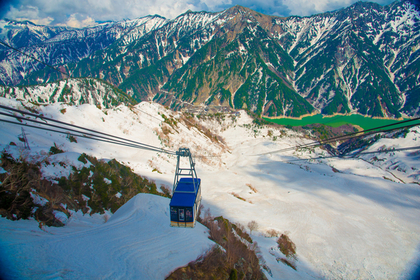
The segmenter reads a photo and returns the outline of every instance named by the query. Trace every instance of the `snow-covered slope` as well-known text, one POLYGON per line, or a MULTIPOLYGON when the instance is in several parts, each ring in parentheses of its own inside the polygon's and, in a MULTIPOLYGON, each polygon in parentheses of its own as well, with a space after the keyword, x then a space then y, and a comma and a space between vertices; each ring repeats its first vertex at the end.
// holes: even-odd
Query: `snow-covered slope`
MULTIPOLYGON (((102 111, 92 105, 70 106, 60 103, 35 108, 46 116, 174 151, 183 146, 189 147, 196 156, 198 176, 202 179, 202 203, 215 216, 222 215, 232 221, 246 225, 254 219, 258 224, 258 229, 252 232, 251 237, 258 242, 262 257, 273 274, 268 279, 407 279, 420 262, 420 198, 418 149, 376 155, 381 161, 369 161, 370 154, 359 155, 360 158, 318 158, 329 154, 320 149, 264 154, 310 141, 297 133, 279 127, 261 128, 252 125, 252 119, 242 112, 237 117, 189 119, 184 120, 182 112, 174 113, 157 104, 143 102, 130 108, 124 106, 102 111), (275 238, 264 237, 270 228, 287 234, 297 247, 296 271, 275 259, 283 255, 277 250, 275 238), (202 127, 223 137, 226 144, 206 135, 202 127), (391 162, 405 167, 406 173, 393 170, 391 162)), ((169 200, 148 195, 139 195, 118 211, 106 223, 103 215, 101 223, 84 222, 88 217, 81 217, 75 214, 64 228, 45 228, 49 233, 42 232, 35 221, 22 221, 14 222, 1 218, 0 261, 10 263, 8 272, 19 271, 24 279, 61 277, 65 279, 98 275, 106 279, 127 278, 136 273, 144 279, 161 279, 178 266, 185 265, 211 246, 205 229, 199 225, 194 230, 170 228, 167 214, 169 200)), ((18 138, 22 128, 1 122, 0 146, 16 156, 20 154, 30 159, 42 156, 55 143, 66 152, 58 155, 61 159, 52 159, 46 176, 52 178, 66 172, 65 168, 53 162, 66 159, 69 166, 77 157, 71 155, 84 152, 103 159, 115 158, 131 167, 137 173, 156 181, 157 185, 172 186, 176 157, 79 138, 77 143, 71 142, 64 136, 25 127, 31 150, 25 150, 18 138), (13 141, 19 146, 9 146, 13 141)), ((374 145, 402 147, 419 146, 420 127, 411 129, 405 138, 381 139, 374 145)), ((23 108, 20 102, 0 97, 0 104, 23 108)), ((373 152, 378 147, 372 146, 369 151, 373 152)))
POLYGON ((148 194, 139 194, 124 205, 104 224, 103 217, 72 219, 65 228, 48 228, 45 232, 40 229, 35 221, 22 221, 14 222, 4 219, 0 219, 2 230, 0 234, 2 252, 0 258, 5 279, 162 279, 173 270, 194 260, 214 244, 207 237, 207 229, 199 223, 194 229, 174 228, 169 226, 169 199, 148 194))
POLYGON ((411 129, 403 138, 394 139, 392 138, 383 138, 376 142, 360 155, 360 158, 365 160, 374 165, 388 172, 393 176, 388 179, 398 182, 419 184, 420 180, 420 168, 419 164, 420 158, 420 146, 418 146, 420 138, 420 130, 411 129), (414 143, 416 143, 417 149, 403 151, 399 151, 407 147, 412 147, 414 143), (388 150, 388 152, 380 153, 373 153, 379 150, 388 150))

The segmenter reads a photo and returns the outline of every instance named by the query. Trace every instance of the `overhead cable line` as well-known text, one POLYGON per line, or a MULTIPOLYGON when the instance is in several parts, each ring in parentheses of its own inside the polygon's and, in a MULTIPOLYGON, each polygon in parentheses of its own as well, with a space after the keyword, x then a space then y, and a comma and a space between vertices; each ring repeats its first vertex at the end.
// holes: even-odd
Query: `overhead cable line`
MULTIPOLYGON (((387 130, 375 131, 382 128, 383 128, 417 120, 419 120, 419 118, 399 122, 394 124, 386 125, 357 132, 335 137, 306 144, 259 154, 255 155, 263 155, 296 149, 297 148, 314 147, 341 140, 346 140, 362 136, 367 136, 376 133, 385 132, 412 126, 410 125, 387 130), (362 135, 359 134, 370 132, 370 133, 362 135)), ((75 127, 92 132, 97 133, 122 140, 112 140, 108 138, 91 134, 88 136, 79 135, 78 137, 83 137, 91 139, 98 136, 98 141, 110 142, 117 144, 140 145, 146 149, 157 149, 165 153, 171 154, 175 154, 175 152, 165 150, 155 147, 119 137, 84 128, 79 126, 73 125, 27 112, 1 105, 0 108, 10 110, 39 118, 56 122, 62 124, 75 127), (130 144, 121 141, 129 141, 130 144)), ((0 40, 0 44, 5 46, 46 66, 70 78, 72 78, 69 74, 58 69, 53 66, 46 63, 31 55, 21 51, 0 40)), ((16 123, 4 120, 0 120, 1 121, 21 125, 25 125, 21 123, 16 123)), ((44 128, 45 130, 49 130, 55 132, 63 133, 63 132, 44 128)), ((37 123, 56 127, 54 125, 38 122, 37 123)), ((138 109, 140 111, 157 119, 157 118, 145 112, 138 109)), ((25 124, 30 127, 42 129, 42 128, 25 124)), ((34 121, 26 118, 16 117, 20 119, 25 119, 29 121, 34 121)))
MULTIPOLYGON (((1 105, 0 104, 0 108, 9 110, 34 117, 59 123, 65 125, 75 127, 81 129, 115 138, 120 140, 130 142, 129 146, 135 145, 134 147, 153 150, 156 151, 174 155, 177 153, 172 151, 166 150, 156 147, 130 140, 89 129, 74 125, 73 125, 56 120, 42 116, 1 105)), ((0 44, 5 46, 40 63, 70 78, 73 78, 69 74, 58 69, 51 65, 40 60, 32 55, 26 53, 18 49, 13 47, 1 40, 0 39, 0 44)), ((95 140, 94 136, 95 137, 100 137, 97 140, 117 144, 121 144, 125 143, 120 141, 107 138, 96 135, 90 135, 90 137, 80 135, 77 137, 83 137, 95 140)), ((137 110, 146 114, 160 121, 159 119, 139 109, 137 110)), ((19 125, 23 125, 20 123, 16 123, 4 120, 0 120, 1 121, 7 122, 19 125)), ((46 125, 53 126, 53 125, 46 123, 36 122, 42 125, 46 125)), ((48 129, 54 132, 62 133, 64 132, 48 129)), ((34 121, 26 118, 19 118, 21 119, 25 119, 29 121, 34 121)), ((26 125, 35 128, 40 128, 36 126, 26 125)), ((66 128, 70 131, 71 129, 66 128)))
POLYGON ((134 108, 135 110, 143 113, 161 122, 162 122, 162 120, 146 112, 141 110, 138 108, 134 108))
MULTIPOLYGON (((65 72, 61 71, 53 66, 46 63, 42 61, 31 55, 21 51, 18 49, 13 47, 1 40, 0 39, 0 44, 1 44, 13 50, 22 54, 23 55, 35 60, 36 61, 60 73, 65 75, 70 78, 72 78, 72 76, 71 76, 65 72)), ((17 112, 21 112, 19 113, 30 115, 44 119, 54 121, 62 124, 69 125, 71 125, 62 122, 44 117, 38 116, 34 114, 28 112, 24 112, 16 109, 0 105, 0 108, 11 110, 17 112)), ((156 119, 160 121, 163 121, 152 115, 137 108, 135 109, 156 119)), ((75 127, 76 127, 97 133, 99 133, 96 131, 83 128, 73 125, 75 127)), ((166 154, 174 153, 176 152, 169 151, 165 151, 166 154)), ((192 125, 193 125, 191 122, 187 121, 188 122, 192 125)), ((130 140, 125 139, 125 140, 129 141, 133 142, 130 140)), ((119 138, 120 137, 112 136, 113 137, 119 138)), ((103 134, 106 135, 108 134, 103 134)))
POLYGON ((159 152, 163 152, 169 154, 176 154, 169 151, 137 142, 133 141, 126 142, 117 140, 111 138, 93 134, 89 133, 83 133, 83 132, 67 128, 38 121, 16 116, 10 115, 5 114, 0 112, 0 114, 16 118, 20 120, 24 120, 36 123, 42 125, 40 126, 31 125, 24 123, 19 123, 6 120, 0 119, 0 121, 18 125, 26 126, 58 133, 66 134, 74 136, 100 141, 106 142, 114 144, 121 145, 138 148, 143 149, 151 150, 159 152), (60 129, 64 130, 58 130, 50 129, 42 127, 43 125, 54 127, 60 129), (72 130, 72 133, 68 132, 72 130))
POLYGON ((42 129, 54 132, 66 134, 70 134, 76 136, 110 143, 127 146, 160 152, 174 155, 177 153, 175 152, 163 149, 139 142, 112 135, 94 130, 89 129, 75 125, 70 124, 45 117, 35 114, 0 105, 0 108, 14 109, 11 111, 14 111, 36 117, 42 119, 48 120, 62 124, 70 127, 74 127, 82 130, 82 131, 69 128, 57 125, 46 123, 40 121, 34 120, 24 117, 17 116, 10 114, 0 112, 1 115, 3 115, 21 120, 24 120, 36 123, 42 126, 48 126, 60 129, 62 130, 49 129, 44 127, 14 122, 0 119, 0 121, 18 125, 24 125, 35 128, 42 129), (70 130, 73 133, 69 133, 70 130))
POLYGON ((420 119, 420 117, 415 119, 406 120, 395 123, 364 130, 344 135, 334 137, 305 144, 299 145, 292 147, 272 151, 264 153, 256 154, 254 156, 264 155, 269 154, 288 151, 300 148, 314 147, 319 146, 333 142, 342 140, 346 140, 363 136, 366 136, 382 132, 387 132, 408 127, 411 127, 415 125, 419 125, 420 123, 416 124, 412 124, 400 127, 398 127, 386 130, 378 130, 380 129, 393 126, 399 125, 405 123, 412 122, 420 119), (363 134, 367 132, 370 133, 363 134))
MULTIPOLYGON (((393 148, 385 149, 369 152, 362 152, 357 154, 357 156, 361 155, 370 154, 384 153, 402 151, 411 150, 420 149, 420 146, 410 146, 412 147, 398 148, 393 148)), ((315 160, 320 159, 339 158, 346 159, 350 158, 354 158, 354 156, 348 157, 346 157, 338 155, 333 155, 329 156, 323 156, 311 158, 300 158, 282 161, 285 162, 304 161, 315 160)))
POLYGON ((344 135, 336 138, 332 138, 320 141, 309 143, 304 145, 300 145, 295 147, 286 148, 281 151, 286 151, 293 150, 296 148, 306 148, 315 147, 327 144, 333 142, 347 140, 364 136, 364 137, 378 133, 384 133, 388 132, 405 128, 411 127, 419 124, 409 124, 411 125, 400 126, 402 127, 391 128, 386 130, 374 131, 370 131, 368 134, 356 135, 362 132, 355 133, 357 134, 355 135, 350 136, 348 135, 344 135))
POLYGON ((148 148, 152 148, 152 146, 151 146, 137 142, 128 139, 120 138, 123 139, 122 141, 118 140, 112 139, 112 137, 116 138, 116 136, 109 137, 103 136, 100 135, 103 133, 96 134, 92 133, 88 133, 81 131, 61 126, 42 122, 24 117, 16 116, 12 114, 8 114, 6 113, 0 112, 0 115, 2 115, 18 119, 19 120, 24 120, 42 125, 53 127, 64 130, 66 131, 59 131, 61 132, 67 134, 75 135, 76 136, 74 133, 70 133, 70 132, 81 133, 87 138, 92 137, 100 138, 101 139, 110 140, 116 143, 121 143, 125 144, 129 143, 132 144, 136 144, 144 146, 148 146, 148 148))
MULTIPOLYGON (((162 150, 158 148, 154 149, 145 147, 143 146, 115 141, 103 139, 104 138, 99 138, 92 136, 88 136, 81 134, 71 134, 73 136, 99 141, 118 145, 123 146, 141 149, 165 153, 172 155, 176 155, 176 153, 171 153, 165 152, 162 150)), ((54 132, 64 134, 70 134, 59 130, 57 130, 51 129, 28 124, 24 123, 14 122, 6 120, 0 119, 0 122, 10 123, 11 124, 29 127, 46 131, 54 132)))
MULTIPOLYGON (((30 112, 24 111, 10 107, 2 105, 0 105, 0 108, 3 109, 9 110, 26 115, 32 116, 38 118, 45 120, 47 120, 61 124, 87 131, 94 133, 100 134, 105 136, 115 138, 123 141, 127 141, 135 144, 139 144, 153 148, 157 148, 155 147, 141 143, 131 140, 116 136, 98 131, 79 126, 60 121, 30 112)), ((171 151, 164 151, 169 153, 173 153, 171 151)), ((10 116, 17 117, 13 115, 12 115, 10 116)))

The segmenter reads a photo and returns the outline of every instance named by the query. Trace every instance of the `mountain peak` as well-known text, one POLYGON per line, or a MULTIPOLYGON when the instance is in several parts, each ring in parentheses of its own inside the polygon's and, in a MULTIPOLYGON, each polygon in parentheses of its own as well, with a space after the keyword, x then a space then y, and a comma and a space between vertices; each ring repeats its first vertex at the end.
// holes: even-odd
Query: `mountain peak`
POLYGON ((243 21, 245 19, 249 20, 253 22, 257 22, 261 23, 267 21, 272 21, 270 20, 274 17, 273 16, 265 15, 255 11, 249 8, 238 5, 236 5, 224 11, 225 14, 229 16, 233 16, 235 17, 239 16, 242 20, 243 21))
POLYGON ((242 14, 253 14, 258 13, 251 9, 240 5, 236 5, 226 10, 228 13, 233 14, 241 13, 242 14))

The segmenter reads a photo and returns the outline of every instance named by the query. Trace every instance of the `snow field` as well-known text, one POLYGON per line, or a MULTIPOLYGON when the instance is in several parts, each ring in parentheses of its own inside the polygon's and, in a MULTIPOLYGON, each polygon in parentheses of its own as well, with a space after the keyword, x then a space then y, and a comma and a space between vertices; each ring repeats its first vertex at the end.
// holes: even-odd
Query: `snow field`
MULTIPOLYGON (((215 216, 221 215, 233 222, 238 222, 245 226, 254 219, 260 227, 251 236, 258 242, 263 258, 274 276, 266 275, 270 279, 390 279, 407 278, 412 268, 418 265, 420 237, 420 187, 413 182, 420 166, 415 150, 396 152, 392 154, 367 154, 353 159, 335 158, 304 160, 299 159, 328 155, 322 150, 264 154, 269 152, 312 142, 287 129, 287 137, 278 137, 275 142, 268 135, 268 128, 256 129, 248 125, 253 121, 242 111, 236 122, 225 120, 222 124, 209 120, 202 122, 222 135, 228 147, 211 141, 195 128, 189 129, 181 123, 167 136, 172 146, 163 148, 175 150, 182 146, 190 147, 195 155, 211 155, 216 157, 196 158, 198 176, 202 179, 202 203, 215 216), (263 236, 269 228, 287 234, 297 247, 296 271, 275 259, 283 255, 275 250, 276 239, 263 236), (391 169, 391 162, 406 167, 407 172, 391 169), (385 161, 371 161, 374 155, 385 161)), ((141 194, 122 207, 105 223, 106 218, 98 217, 101 223, 86 222, 75 214, 64 228, 57 229, 47 228, 53 235, 40 231, 34 221, 12 222, 1 218, 1 245, 16 261, 14 267, 21 267, 22 278, 41 277, 67 279, 94 275, 87 271, 93 267, 104 278, 128 278, 135 273, 142 273, 143 279, 161 279, 172 270, 196 258, 212 245, 200 224, 194 230, 170 228, 168 210, 169 200, 141 194), (157 273, 155 265, 168 258, 168 269, 157 273), (184 235, 197 241, 184 244, 184 235), (179 241, 181 245, 172 253, 170 248, 179 241), (68 243, 63 243, 59 236, 65 236, 68 243), (37 254, 38 250, 43 252, 42 259, 37 254), (96 249, 99 254, 91 255, 96 249), (58 261, 48 261, 54 257, 58 261)), ((76 155, 84 152, 103 159, 115 159, 130 166, 137 173, 156 181, 157 186, 164 185, 171 187, 177 157, 78 138, 78 143, 72 143, 64 136, 25 127, 31 148, 28 158, 45 154, 54 143, 67 152, 50 157, 52 162, 66 161, 70 165, 79 164, 76 155)), ((91 105, 69 107, 60 103, 41 108, 43 115, 155 146, 162 146, 158 133, 163 120, 159 113, 177 119, 178 115, 156 104, 143 102, 131 109, 123 106, 103 112, 91 105), (66 113, 59 112, 65 107, 66 113)), ((26 153, 16 136, 21 133, 20 127, 0 123, 0 144, 15 154, 26 153), (12 140, 18 144, 17 149, 8 145, 12 140)), ((403 147, 418 146, 417 127, 404 138, 380 140, 366 151, 373 151, 384 145, 403 147)), ((57 164, 46 167, 44 176, 64 174, 66 169, 57 164)), ((0 98, 1 104, 17 106, 18 102, 0 98)), ((275 130, 274 135, 279 136, 279 131, 275 130)))
POLYGON ((128 202, 115 213, 106 223, 71 232, 66 229, 70 224, 63 228, 56 228, 49 232, 45 232, 39 229, 35 221, 20 221, 14 222, 4 219, 0 219, 2 230, 0 234, 2 242, 2 263, 7 263, 6 270, 6 276, 11 276, 17 279, 162 279, 176 268, 196 259, 201 254, 212 246, 213 242, 208 239, 207 229, 199 223, 194 229, 176 228, 170 227, 168 209, 169 199, 147 194, 139 194, 128 202), (10 237, 10 230, 14 236, 10 237))

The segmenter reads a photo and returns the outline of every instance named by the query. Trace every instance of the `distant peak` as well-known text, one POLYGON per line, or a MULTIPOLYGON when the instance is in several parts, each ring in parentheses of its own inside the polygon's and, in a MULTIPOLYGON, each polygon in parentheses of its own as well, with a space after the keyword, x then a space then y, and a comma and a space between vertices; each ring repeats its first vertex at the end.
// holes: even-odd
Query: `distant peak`
POLYGON ((4 21, 9 22, 15 24, 30 25, 36 26, 38 25, 28 20, 20 20, 6 19, 5 17, 4 21))
POLYGON ((241 14, 249 18, 256 19, 254 18, 268 17, 272 17, 253 10, 249 8, 243 6, 237 5, 234 6, 225 10, 228 14, 241 14))
POLYGON ((152 15, 151 18, 157 18, 162 19, 166 19, 166 18, 160 15, 156 14, 154 15, 152 15))
POLYGON ((239 5, 235 5, 234 8, 240 9, 244 10, 246 8, 243 6, 239 5))
POLYGON ((188 9, 188 10, 180 15, 181 16, 187 15, 190 14, 195 14, 200 12, 195 11, 190 10, 192 9, 188 9))

